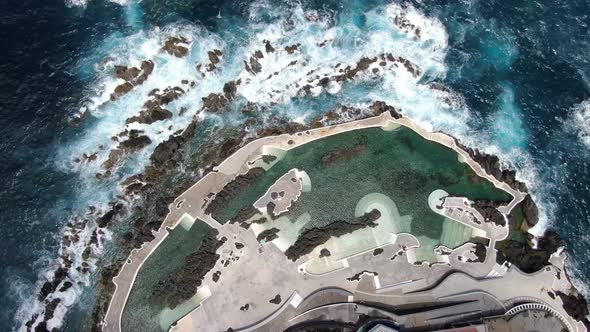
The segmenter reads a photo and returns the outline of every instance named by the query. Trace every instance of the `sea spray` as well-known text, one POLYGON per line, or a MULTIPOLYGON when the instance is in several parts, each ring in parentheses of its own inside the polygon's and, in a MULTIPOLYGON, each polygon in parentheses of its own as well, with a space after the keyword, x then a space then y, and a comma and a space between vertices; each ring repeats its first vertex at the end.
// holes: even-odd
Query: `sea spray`
POLYGON ((588 99, 579 104, 575 105, 572 110, 571 116, 567 121, 567 127, 576 134, 581 142, 588 148, 590 148, 590 99, 588 99))

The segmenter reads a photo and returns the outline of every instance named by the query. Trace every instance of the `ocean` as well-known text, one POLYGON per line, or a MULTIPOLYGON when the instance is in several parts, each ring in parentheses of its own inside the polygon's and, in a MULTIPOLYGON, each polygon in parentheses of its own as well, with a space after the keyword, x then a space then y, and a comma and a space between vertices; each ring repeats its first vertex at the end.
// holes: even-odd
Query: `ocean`
MULTIPOLYGON (((564 238, 570 256, 568 271, 577 287, 589 297, 590 271, 590 167, 590 5, 586 0, 534 1, 359 1, 279 1, 93 0, 7 1, 0 3, 0 127, 2 131, 0 174, 0 258, 0 330, 22 330, 34 314, 43 314, 43 305, 36 299, 42 284, 52 276, 62 255, 72 258, 74 266, 81 264, 82 244, 91 238, 92 226, 84 228, 79 246, 61 247, 65 225, 85 220, 89 206, 104 211, 121 192, 119 181, 144 170, 156 145, 187 125, 202 103, 201 98, 222 89, 227 81, 248 77, 242 61, 269 40, 278 51, 259 60, 263 72, 238 88, 239 102, 251 102, 265 106, 265 119, 272 115, 302 123, 339 105, 362 106, 379 99, 401 109, 402 113, 429 130, 440 130, 457 137, 470 146, 499 155, 505 166, 518 170, 518 178, 526 182, 540 208, 541 221, 532 231, 538 235, 551 226, 564 238), (143 149, 127 156, 108 178, 96 179, 116 142, 110 138, 124 129, 126 119, 138 113, 151 89, 180 85, 183 79, 197 81, 194 87, 166 106, 175 116, 149 125, 134 124, 129 128, 143 130, 152 142, 143 149), (328 68, 384 53, 402 56, 422 69, 417 78, 394 71, 378 73, 340 84, 333 84, 302 96, 287 87, 313 68, 328 68), (118 83, 113 74, 115 64, 136 66, 149 58, 156 67, 145 83, 113 102, 109 95, 118 83), (189 54, 179 59, 160 50, 170 36, 184 36, 188 41, 189 54), (216 70, 200 76, 194 64, 206 62, 211 49, 224 50, 216 70), (419 30, 398 27, 393 19, 401 13, 419 30), (281 59, 285 46, 300 44, 298 52, 281 59), (96 153, 96 161, 86 161, 83 156, 96 153), (284 71, 290 61, 298 61, 284 71)), ((103 261, 116 250, 117 230, 101 234, 100 244, 89 254, 90 273, 69 273, 73 286, 59 295, 61 301, 47 327, 73 331, 79 331, 94 303, 94 284, 103 261)), ((247 118, 237 111, 220 114, 198 114, 206 126, 241 126, 247 118)))

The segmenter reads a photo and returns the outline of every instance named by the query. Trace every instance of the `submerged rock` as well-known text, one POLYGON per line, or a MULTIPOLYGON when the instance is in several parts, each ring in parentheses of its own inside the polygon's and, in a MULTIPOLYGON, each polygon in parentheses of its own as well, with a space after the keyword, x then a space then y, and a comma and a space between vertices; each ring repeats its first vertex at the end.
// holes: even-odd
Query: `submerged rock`
POLYGON ((277 159, 277 157, 273 155, 262 155, 261 158, 264 163, 269 164, 271 163, 277 159))
POLYGON ((364 140, 361 142, 357 143, 351 147, 347 146, 330 151, 324 155, 321 159, 320 164, 325 167, 337 162, 342 161, 347 161, 352 159, 361 153, 366 150, 367 144, 367 140, 366 136, 363 136, 364 140))

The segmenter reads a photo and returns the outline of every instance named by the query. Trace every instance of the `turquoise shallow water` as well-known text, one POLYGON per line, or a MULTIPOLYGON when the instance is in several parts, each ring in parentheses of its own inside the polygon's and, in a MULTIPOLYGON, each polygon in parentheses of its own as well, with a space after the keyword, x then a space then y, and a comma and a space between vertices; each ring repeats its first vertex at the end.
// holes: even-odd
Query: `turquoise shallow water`
MULTIPOLYGON (((0 127, 2 131, 0 173, 4 180, 0 185, 0 256, 2 260, 0 291, 3 297, 0 324, 2 330, 18 329, 38 308, 35 299, 40 285, 55 268, 63 226, 75 216, 84 216, 88 205, 105 206, 117 193, 117 180, 143 169, 148 155, 133 156, 111 181, 96 182, 94 169, 78 169, 71 166, 71 156, 96 150, 100 144, 110 144, 110 136, 119 131, 124 118, 141 107, 144 95, 131 95, 117 103, 98 106, 97 97, 111 74, 100 70, 103 58, 111 55, 121 64, 140 60, 157 51, 165 35, 181 30, 197 40, 192 48, 190 60, 175 67, 170 59, 157 57, 157 79, 163 86, 175 84, 194 70, 194 63, 218 42, 230 50, 219 75, 202 85, 202 92, 217 91, 241 70, 240 51, 269 26, 277 27, 289 42, 309 38, 315 44, 314 36, 337 27, 337 52, 314 53, 310 59, 326 59, 337 54, 332 62, 344 61, 378 48, 397 51, 423 66, 426 73, 417 84, 387 77, 346 85, 338 92, 295 98, 283 103, 268 105, 269 112, 287 119, 305 120, 338 104, 354 104, 380 99, 405 107, 404 111, 423 125, 463 137, 469 145, 499 153, 504 161, 518 169, 533 191, 542 208, 544 224, 554 226, 565 239, 571 254, 571 274, 579 279, 581 287, 588 283, 589 220, 590 148, 584 143, 590 129, 585 103, 590 97, 590 78, 588 19, 590 9, 587 1, 531 1, 409 2, 424 18, 424 34, 433 39, 427 43, 416 43, 393 29, 386 17, 386 1, 302 1, 301 5, 279 1, 182 1, 129 0, 123 5, 103 0, 91 1, 6 1, 0 4, 0 24, 4 45, 0 55, 0 127), (455 105, 447 109, 427 87, 430 83, 442 83, 450 89, 455 105), (69 117, 83 108, 92 109, 90 116, 78 127, 68 127, 69 117), (298 19, 302 10, 322 18, 321 24, 308 24, 298 19)), ((93 276, 62 297, 68 308, 58 319, 66 330, 77 330, 93 303, 93 276)), ((206 126, 241 125, 242 117, 209 118, 206 126)), ((184 105, 198 105, 200 95, 191 95, 170 107, 175 112, 184 105)), ((166 128, 154 126, 149 133, 157 141, 157 132, 166 128)), ((253 96, 264 96, 258 90, 253 96)))

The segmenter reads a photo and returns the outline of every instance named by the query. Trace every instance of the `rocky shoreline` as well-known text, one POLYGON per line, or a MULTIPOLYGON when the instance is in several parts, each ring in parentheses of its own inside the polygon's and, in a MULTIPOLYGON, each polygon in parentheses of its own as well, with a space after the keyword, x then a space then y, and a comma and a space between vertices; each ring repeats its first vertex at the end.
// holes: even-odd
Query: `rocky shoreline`
MULTIPOLYGON (((46 309, 26 323, 29 329, 38 323, 37 330, 43 330, 60 302, 50 294, 62 292, 77 286, 74 274, 82 274, 89 278, 95 265, 99 271, 96 300, 91 320, 92 330, 99 330, 114 288, 112 278, 118 273, 131 251, 154 238, 152 232, 160 227, 174 199, 234 152, 252 140, 266 136, 297 132, 372 116, 388 112, 395 118, 402 118, 400 110, 379 101, 366 108, 339 106, 303 124, 272 116, 266 110, 293 98, 331 94, 350 82, 367 80, 376 82, 389 72, 395 72, 400 79, 407 79, 434 91, 443 103, 450 106, 453 102, 448 89, 436 82, 427 83, 429 70, 419 57, 389 49, 362 49, 349 57, 313 62, 305 52, 311 46, 296 38, 283 45, 280 39, 258 41, 243 54, 243 67, 237 76, 222 81, 215 73, 224 72, 222 65, 231 61, 232 50, 223 48, 223 43, 207 44, 208 49, 200 50, 204 57, 195 62, 193 43, 200 43, 197 39, 180 35, 175 31, 174 36, 164 35, 156 49, 158 57, 133 59, 137 63, 112 66, 115 59, 108 57, 101 66, 111 71, 111 78, 117 78, 116 88, 106 92, 106 103, 117 103, 141 93, 139 107, 124 119, 125 127, 108 134, 112 142, 101 145, 93 151, 80 151, 73 159, 73 167, 78 168, 98 160, 102 167, 95 175, 98 183, 111 180, 128 157, 156 146, 149 158, 149 164, 141 172, 121 180, 109 206, 89 207, 89 211, 69 222, 60 249, 59 266, 42 286, 37 297, 46 309), (159 57, 191 60, 190 67, 197 71, 181 73, 188 75, 163 85, 151 86, 152 80, 158 80, 165 65, 159 57), (225 123, 226 128, 200 121, 213 113, 215 118, 236 114, 246 119, 239 125, 225 123), (101 258, 101 248, 112 231, 116 257, 101 258), (81 245, 81 260, 62 253, 62 247, 77 250, 81 245), (201 78, 215 80, 215 91, 210 91, 201 78), (199 105, 196 110, 188 110, 195 94, 199 105), (290 73, 295 70, 305 74, 293 79, 290 73), (195 115, 191 119, 181 116, 188 113, 195 115), (164 142, 159 140, 173 132, 164 142)), ((538 223, 538 209, 529 194, 508 217, 513 236, 498 245, 502 257, 525 271, 533 271, 547 264, 550 254, 563 244, 558 235, 549 230, 534 249, 528 229, 538 223)), ((457 145, 463 148, 489 174, 519 191, 528 192, 527 186, 516 179, 515 171, 503 169, 498 157, 464 146, 456 139, 457 145)), ((388 22, 423 48, 434 41, 424 26, 401 10, 388 22)), ((352 151, 340 150, 322 160, 327 165, 363 152, 364 146, 360 142, 352 151)), ((475 205, 486 218, 498 224, 506 223, 492 208, 489 202, 479 201, 475 205)), ((245 209, 240 211, 231 221, 247 227, 245 221, 254 211, 245 209)), ((314 41, 318 49, 337 44, 331 38, 314 41)), ((231 198, 231 188, 216 197, 216 204, 223 206, 223 197, 231 198)))

